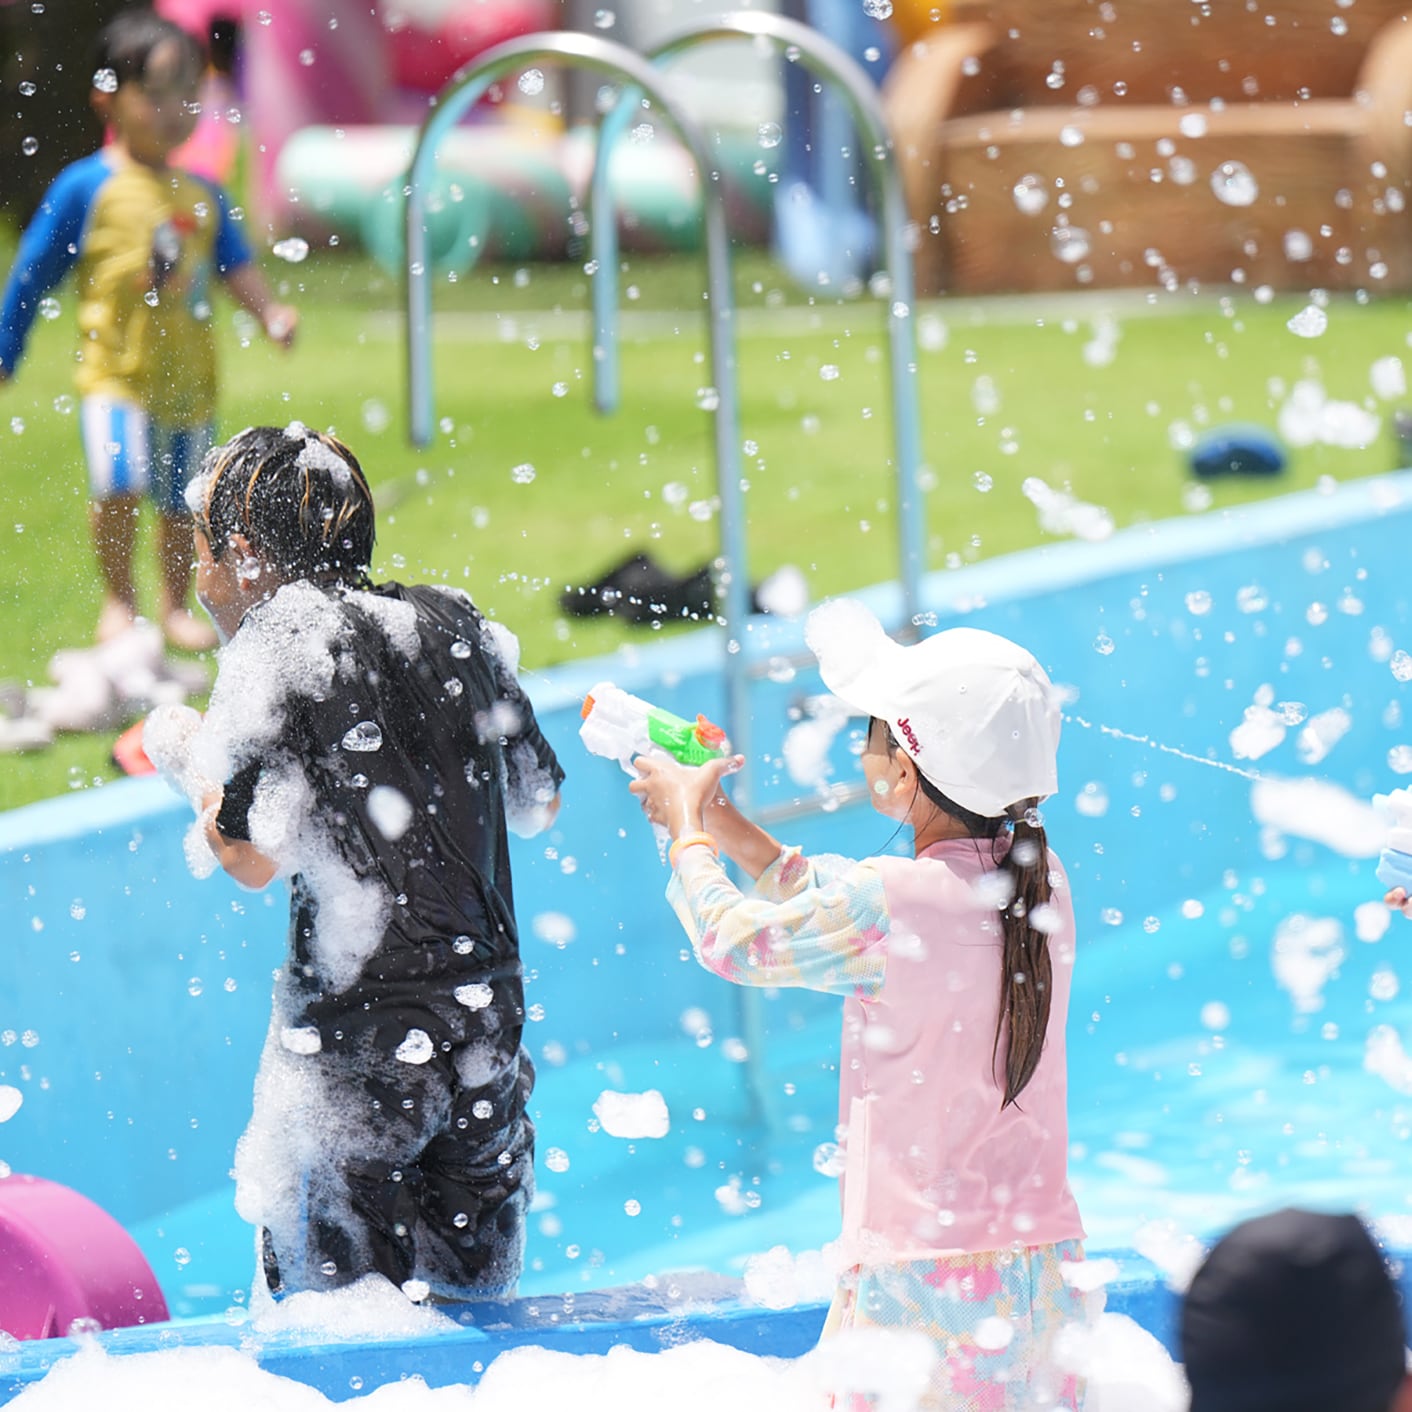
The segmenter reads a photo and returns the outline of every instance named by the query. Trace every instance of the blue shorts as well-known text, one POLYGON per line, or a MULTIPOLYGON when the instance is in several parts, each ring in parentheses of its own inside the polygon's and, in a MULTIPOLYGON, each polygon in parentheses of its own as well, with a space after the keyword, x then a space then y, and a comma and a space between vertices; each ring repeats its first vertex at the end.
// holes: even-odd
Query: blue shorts
POLYGON ((147 411, 134 402, 93 395, 80 401, 80 423, 89 476, 91 498, 99 501, 126 495, 147 495, 162 515, 188 515, 183 493, 214 441, 214 425, 210 421, 193 426, 171 427, 155 422, 147 411))

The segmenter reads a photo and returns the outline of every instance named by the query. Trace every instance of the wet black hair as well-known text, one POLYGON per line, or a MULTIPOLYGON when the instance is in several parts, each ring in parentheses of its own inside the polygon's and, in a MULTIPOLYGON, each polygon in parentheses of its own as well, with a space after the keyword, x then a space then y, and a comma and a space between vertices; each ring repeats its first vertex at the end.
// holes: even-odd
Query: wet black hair
MULTIPOLYGON (((991 840, 992 860, 1011 878, 1010 900, 1001 910, 1003 936, 999 1011, 992 1052, 993 1063, 1004 1046, 1003 1109, 1014 1103, 1035 1072, 1044 1048, 1052 996, 1052 967, 1047 934, 1032 923, 1033 913, 1052 899, 1047 838, 1037 811, 1038 798, 1015 801, 998 817, 981 816, 954 801, 917 770, 919 791, 933 806, 959 822, 974 840, 991 840), (1009 840, 1008 850, 1000 851, 1003 840, 1009 840)), ((868 729, 883 726, 889 752, 901 749, 888 721, 873 717, 868 729)))
POLYGON ((189 31, 146 8, 136 8, 120 12, 101 30, 93 55, 94 72, 111 71, 119 87, 128 82, 140 82, 145 76, 153 53, 165 43, 175 42, 198 74, 205 66, 205 53, 201 44, 189 31))
POLYGON ((362 468, 352 451, 334 436, 309 429, 296 421, 287 427, 250 427, 208 453, 188 493, 188 502, 217 562, 222 558, 234 534, 244 534, 253 552, 286 580, 300 579, 366 585, 375 539, 375 518, 372 494, 362 468))

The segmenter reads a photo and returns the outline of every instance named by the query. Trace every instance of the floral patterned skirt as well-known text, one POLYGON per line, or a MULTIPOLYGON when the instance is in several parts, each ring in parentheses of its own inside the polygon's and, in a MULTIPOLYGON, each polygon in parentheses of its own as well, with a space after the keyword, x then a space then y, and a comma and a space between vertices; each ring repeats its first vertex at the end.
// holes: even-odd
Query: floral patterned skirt
MULTIPOLYGON (((1065 1283, 1061 1266, 1084 1259, 1080 1240, 1049 1245, 965 1254, 877 1267, 855 1267, 843 1276, 828 1315, 822 1337, 868 1328, 918 1331, 930 1337, 937 1354, 927 1394, 917 1406, 927 1412, 1082 1412, 1082 1380, 1054 1366, 1054 1342, 1065 1325, 1089 1321, 1091 1297, 1065 1283)), ((863 1412, 876 1404, 866 1393, 851 1393, 837 1399, 836 1405, 848 1412, 863 1412)))

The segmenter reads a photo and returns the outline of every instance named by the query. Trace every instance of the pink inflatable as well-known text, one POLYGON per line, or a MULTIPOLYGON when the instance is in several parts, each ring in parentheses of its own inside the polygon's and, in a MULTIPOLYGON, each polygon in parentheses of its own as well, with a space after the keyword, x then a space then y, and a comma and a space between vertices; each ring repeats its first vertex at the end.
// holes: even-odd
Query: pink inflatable
POLYGON ((31 1176, 14 1174, 0 1181, 0 1329, 21 1340, 63 1336, 78 1319, 91 1320, 106 1329, 166 1321, 170 1314, 152 1269, 126 1231, 97 1205, 68 1187, 31 1176))

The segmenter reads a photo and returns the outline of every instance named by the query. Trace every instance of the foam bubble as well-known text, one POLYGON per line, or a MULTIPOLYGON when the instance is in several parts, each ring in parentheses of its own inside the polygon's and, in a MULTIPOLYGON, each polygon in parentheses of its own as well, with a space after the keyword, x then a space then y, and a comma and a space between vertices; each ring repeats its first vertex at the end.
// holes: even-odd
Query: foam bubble
POLYGON ((651 1089, 641 1093, 625 1093, 608 1090, 603 1091, 593 1105, 593 1110, 604 1131, 615 1137, 629 1139, 662 1138, 670 1131, 670 1118, 666 1102, 659 1090, 651 1089))

